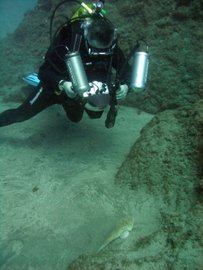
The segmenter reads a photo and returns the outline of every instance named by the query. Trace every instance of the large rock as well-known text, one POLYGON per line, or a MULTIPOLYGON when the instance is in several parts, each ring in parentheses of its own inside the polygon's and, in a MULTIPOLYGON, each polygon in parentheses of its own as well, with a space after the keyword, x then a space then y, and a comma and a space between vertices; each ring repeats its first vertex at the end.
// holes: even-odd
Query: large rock
POLYGON ((197 145, 197 125, 190 113, 194 113, 192 109, 186 108, 179 110, 169 110, 159 114, 153 118, 151 122, 142 129, 140 138, 137 140, 128 157, 121 167, 117 175, 117 183, 128 182, 132 189, 138 189, 140 185, 145 185, 149 191, 155 192, 162 187, 164 191, 167 191, 169 196, 171 192, 167 189, 168 181, 172 184, 176 185, 178 183, 178 189, 182 190, 183 186, 189 187, 192 180, 196 179, 196 173, 198 168, 196 164, 198 154, 197 145))
MULTIPOLYGON (((120 168, 116 177, 115 183, 120 185, 121 188, 128 187, 134 194, 134 206, 141 209, 137 211, 135 229, 131 234, 131 236, 124 244, 121 240, 117 240, 99 254, 85 255, 80 257, 67 268, 70 270, 100 270, 117 270, 123 269, 127 270, 146 269, 200 269, 202 264, 201 258, 202 232, 201 224, 202 210, 201 198, 202 192, 202 186, 199 155, 199 136, 202 108, 201 110, 198 104, 194 107, 189 107, 179 110, 169 110, 159 114, 153 118, 151 122, 144 127, 139 138, 133 147, 126 160, 120 168), (143 233, 143 226, 153 227, 152 232, 143 233), (141 214, 145 213, 146 223, 138 221, 142 218, 141 214)), ((128 200, 131 200, 130 195, 128 200)))

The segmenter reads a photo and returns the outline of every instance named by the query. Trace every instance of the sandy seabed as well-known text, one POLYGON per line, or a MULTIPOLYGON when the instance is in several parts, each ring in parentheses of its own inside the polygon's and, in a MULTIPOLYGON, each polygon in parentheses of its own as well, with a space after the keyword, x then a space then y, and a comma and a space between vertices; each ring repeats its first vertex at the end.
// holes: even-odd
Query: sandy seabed
MULTIPOLYGON (((80 124, 74 124, 67 120, 65 114, 59 106, 53 106, 35 117, 25 122, 1 128, 0 139, 1 158, 0 163, 0 175, 1 225, 0 234, 1 242, 0 263, 1 269, 64 269, 74 258, 83 253, 96 251, 104 240, 107 234, 121 218, 132 213, 134 207, 129 199, 128 193, 116 187, 114 183, 114 176, 138 137, 141 129, 153 117, 148 114, 138 112, 134 109, 121 106, 115 127, 109 130, 104 127, 105 115, 100 120, 90 120, 86 115, 80 124)), ((1 110, 17 106, 13 103, 2 105, 1 110)), ((140 202, 144 202, 142 197, 140 202)))

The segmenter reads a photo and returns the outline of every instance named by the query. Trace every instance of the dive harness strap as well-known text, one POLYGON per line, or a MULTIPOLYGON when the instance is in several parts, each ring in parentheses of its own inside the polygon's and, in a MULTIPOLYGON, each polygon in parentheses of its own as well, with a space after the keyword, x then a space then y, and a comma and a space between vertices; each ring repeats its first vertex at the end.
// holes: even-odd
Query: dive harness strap
POLYGON ((105 126, 106 128, 110 128, 114 127, 116 119, 117 113, 117 106, 116 91, 118 88, 120 83, 119 82, 117 74, 116 75, 115 83, 113 85, 111 82, 111 74, 112 64, 113 56, 111 56, 111 58, 108 73, 108 77, 107 81, 108 81, 110 96, 110 108, 107 114, 107 116, 105 122, 105 126))
POLYGON ((110 108, 107 114, 107 119, 106 117, 105 124, 106 128, 110 128, 114 127, 116 119, 118 109, 117 108, 116 89, 117 90, 119 86, 119 82, 120 81, 116 80, 116 83, 112 85, 111 84, 110 93, 110 108))
MULTIPOLYGON (((110 108, 106 118, 105 125, 107 128, 111 128, 113 127, 115 123, 118 110, 117 105, 118 105, 116 95, 116 90, 119 88, 120 84, 119 78, 121 78, 124 73, 128 63, 131 58, 133 54, 140 46, 140 44, 138 40, 135 46, 132 50, 128 57, 125 61, 122 67, 119 72, 116 73, 116 77, 115 82, 113 85, 111 83, 110 92, 110 108)), ((110 70, 109 73, 110 74, 111 74, 110 70)), ((109 80, 110 82, 110 77, 109 80)))

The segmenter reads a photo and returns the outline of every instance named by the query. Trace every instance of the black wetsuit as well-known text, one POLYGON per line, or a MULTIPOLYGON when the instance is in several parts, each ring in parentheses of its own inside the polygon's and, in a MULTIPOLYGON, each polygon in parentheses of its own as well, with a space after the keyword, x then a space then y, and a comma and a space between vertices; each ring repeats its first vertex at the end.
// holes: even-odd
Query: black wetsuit
MULTIPOLYGON (((74 122, 79 122, 82 118, 84 110, 87 112, 90 118, 98 118, 102 116, 103 111, 97 112, 90 111, 84 108, 84 105, 77 99, 71 99, 63 92, 59 95, 57 95, 56 90, 58 90, 58 84, 60 80, 70 80, 64 60, 67 53, 66 46, 71 50, 73 45, 73 41, 75 37, 75 32, 79 27, 78 22, 76 23, 68 24, 62 28, 54 42, 54 46, 47 51, 43 65, 39 69, 38 75, 41 82, 37 89, 35 88, 26 100, 17 108, 4 111, 0 115, 0 127, 27 120, 34 116, 51 105, 58 104, 62 105, 69 119, 74 122)), ((82 37, 80 49, 81 56, 83 61, 89 82, 96 80, 104 83, 108 83, 108 76, 111 71, 110 68, 111 63, 113 68, 119 71, 125 61, 124 55, 120 48, 116 45, 111 59, 111 55, 106 56, 102 55, 98 56, 89 56, 85 45, 84 38, 82 37)), ((123 84, 125 81, 124 77, 123 84)))

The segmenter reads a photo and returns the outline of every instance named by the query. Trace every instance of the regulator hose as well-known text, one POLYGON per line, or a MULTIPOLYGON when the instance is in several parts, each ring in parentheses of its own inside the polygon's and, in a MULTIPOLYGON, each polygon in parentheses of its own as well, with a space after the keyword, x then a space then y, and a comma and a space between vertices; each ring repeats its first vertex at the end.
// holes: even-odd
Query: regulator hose
MULTIPOLYGON (((78 0, 65 0, 61 2, 60 2, 55 8, 51 16, 50 21, 50 30, 49 28, 50 36, 50 44, 52 44, 53 38, 52 38, 53 22, 55 14, 58 8, 62 5, 68 2, 74 2, 78 4, 80 4, 82 3, 78 0)), ((66 19, 69 20, 69 18, 66 19)))

